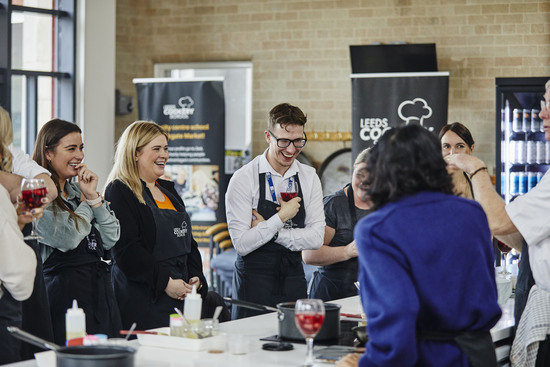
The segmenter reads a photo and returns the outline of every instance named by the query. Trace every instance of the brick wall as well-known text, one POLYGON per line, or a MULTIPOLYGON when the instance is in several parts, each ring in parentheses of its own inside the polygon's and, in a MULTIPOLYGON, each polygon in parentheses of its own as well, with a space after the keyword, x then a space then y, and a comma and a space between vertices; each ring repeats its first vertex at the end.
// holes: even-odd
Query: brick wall
MULTIPOLYGON (((349 45, 379 42, 406 41, 410 43, 437 43, 439 71, 450 71, 449 121, 461 121, 470 128, 476 141, 476 153, 490 165, 494 166, 495 77, 550 76, 550 1, 446 0, 201 0, 117 0, 117 41, 116 86, 125 94, 136 95, 131 79, 137 77, 152 77, 154 63, 210 61, 232 61, 251 60, 254 66, 253 101, 253 155, 259 154, 266 147, 263 135, 267 112, 275 104, 284 101, 300 106, 309 117, 307 130, 351 130, 351 102, 349 45)), ((304 152, 316 162, 321 162, 332 152, 348 144, 340 142, 309 142, 304 152)), ((137 118, 137 112, 116 119, 116 139, 128 125, 137 118)))

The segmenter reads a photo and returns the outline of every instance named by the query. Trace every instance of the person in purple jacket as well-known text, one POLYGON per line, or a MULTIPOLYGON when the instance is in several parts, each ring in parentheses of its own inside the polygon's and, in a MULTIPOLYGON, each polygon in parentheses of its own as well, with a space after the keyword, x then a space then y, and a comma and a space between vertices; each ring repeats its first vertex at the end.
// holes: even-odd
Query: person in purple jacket
POLYGON ((359 253, 359 276, 361 301, 368 320, 367 331, 369 338, 365 353, 358 362, 360 367, 405 366, 442 367, 497 366, 495 351, 489 331, 501 317, 501 310, 498 304, 493 261, 493 246, 486 216, 480 205, 473 201, 453 195, 453 183, 441 154, 440 143, 436 137, 418 125, 407 125, 387 131, 371 150, 366 169, 368 173, 367 190, 376 210, 357 224, 354 233, 359 253))

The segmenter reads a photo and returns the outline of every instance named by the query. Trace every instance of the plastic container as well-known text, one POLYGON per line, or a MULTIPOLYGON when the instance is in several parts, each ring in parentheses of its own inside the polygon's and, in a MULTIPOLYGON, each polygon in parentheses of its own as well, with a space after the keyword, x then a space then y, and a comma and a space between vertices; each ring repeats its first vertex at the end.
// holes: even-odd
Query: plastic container
POLYGON ((192 324, 200 322, 202 302, 201 295, 197 292, 196 285, 193 285, 192 293, 186 295, 184 305, 184 315, 187 321, 192 324))
POLYGON ((86 323, 85 314, 82 308, 78 308, 78 304, 76 299, 73 300, 72 308, 67 309, 66 316, 66 341, 76 338, 82 338, 86 336, 86 323))

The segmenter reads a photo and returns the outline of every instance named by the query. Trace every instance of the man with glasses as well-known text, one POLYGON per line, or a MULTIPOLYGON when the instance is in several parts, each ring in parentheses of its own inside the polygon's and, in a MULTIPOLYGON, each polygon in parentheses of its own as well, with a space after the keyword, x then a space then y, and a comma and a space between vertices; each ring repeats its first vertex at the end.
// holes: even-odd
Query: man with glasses
MULTIPOLYGON (((456 166, 466 172, 470 173, 475 198, 482 206, 486 212, 493 235, 506 244, 522 252, 516 288, 514 316, 515 315, 517 329, 510 358, 513 365, 522 366, 550 366, 550 299, 550 173, 546 172, 541 181, 525 195, 518 196, 515 200, 506 205, 494 189, 484 163, 479 159, 470 155, 458 154, 445 157, 448 163, 456 166)), ((546 84, 545 101, 541 101, 541 110, 539 115, 543 123, 545 139, 550 142, 550 79, 546 84)))
MULTIPOLYGON (((321 184, 314 168, 300 163, 296 159, 307 142, 304 126, 308 119, 299 108, 283 102, 275 107, 269 113, 268 128, 264 133, 268 147, 265 152, 237 171, 231 178, 226 195, 226 211, 228 227, 233 244, 238 254, 233 281, 233 298, 265 305, 274 306, 278 303, 307 297, 307 287, 301 259, 301 251, 307 249, 317 249, 322 246, 325 226, 321 184)), ((233 319, 256 315, 260 312, 233 305, 233 319)))

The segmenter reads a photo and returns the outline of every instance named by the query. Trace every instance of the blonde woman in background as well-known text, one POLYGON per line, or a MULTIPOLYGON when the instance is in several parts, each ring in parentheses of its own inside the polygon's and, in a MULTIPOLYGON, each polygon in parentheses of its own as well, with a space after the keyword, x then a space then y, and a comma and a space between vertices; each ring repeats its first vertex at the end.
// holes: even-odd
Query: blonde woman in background
MULTIPOLYGON (((168 137, 165 131, 154 122, 136 121, 125 129, 117 144, 114 165, 109 175, 105 195, 120 221, 121 235, 113 251, 114 257, 113 276, 116 295, 122 318, 123 326, 127 329, 135 321, 141 329, 146 329, 169 326, 169 314, 174 313, 174 307, 182 308, 183 302, 194 286, 202 298, 202 317, 212 317, 215 307, 224 303, 221 297, 213 292, 208 292, 208 287, 202 268, 202 261, 197 242, 193 239, 191 222, 183 201, 174 188, 174 182, 161 179, 168 159, 168 137)), ((231 317, 226 309, 220 316, 220 321, 226 321, 231 317)))

